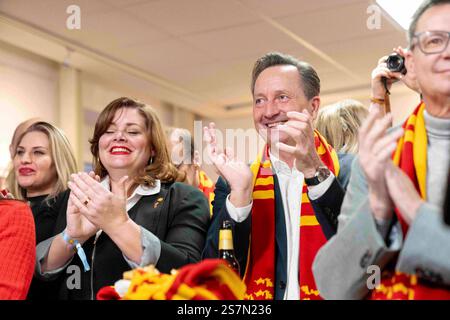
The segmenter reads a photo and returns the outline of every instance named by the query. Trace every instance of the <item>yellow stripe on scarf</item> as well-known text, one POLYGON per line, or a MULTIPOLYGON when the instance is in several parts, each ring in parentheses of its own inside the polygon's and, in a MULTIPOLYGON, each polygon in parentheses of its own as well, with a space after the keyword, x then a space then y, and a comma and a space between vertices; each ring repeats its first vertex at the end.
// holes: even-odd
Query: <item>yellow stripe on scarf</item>
POLYGON ((302 193, 302 203, 309 203, 310 201, 308 195, 307 197, 307 193, 302 193))
POLYGON ((411 143, 413 146, 413 160, 417 179, 422 199, 426 199, 426 176, 427 154, 427 138, 424 117, 425 104, 422 103, 417 113, 417 116, 413 114, 408 119, 405 128, 413 126, 415 130, 407 129, 399 140, 393 158, 393 162, 398 166, 399 166, 403 148, 405 143, 411 143))
POLYGON ((317 149, 317 153, 319 156, 325 154, 326 152, 325 146, 324 146, 322 142, 317 149))
POLYGON ((164 274, 160 275, 157 274, 147 273, 142 274, 135 272, 128 290, 124 298, 126 300, 148 300, 152 298, 156 300, 166 300, 166 294, 169 289, 172 285, 175 279, 175 277, 171 275, 164 274))
POLYGON ((205 187, 210 188, 214 187, 213 186, 213 183, 206 175, 203 171, 200 171, 199 174, 200 180, 200 184, 205 187))
POLYGON ((309 215, 307 216, 301 216, 300 219, 300 226, 315 226, 319 225, 319 223, 316 217, 317 216, 309 215))
POLYGON ((239 277, 236 273, 230 271, 227 267, 219 265, 219 267, 211 274, 221 280, 222 283, 226 283, 231 291, 238 299, 242 299, 243 298, 246 291, 246 287, 239 277))
POLYGON ((256 181, 256 180, 260 165, 262 166, 264 164, 261 164, 262 154, 264 151, 264 150, 260 152, 255 160, 251 165, 250 168, 253 175, 252 186, 254 186, 256 181))
POLYGON ((427 138, 423 113, 425 108, 425 104, 422 104, 421 108, 420 108, 415 126, 415 135, 413 153, 414 164, 421 194, 423 199, 427 198, 426 197, 426 174, 427 152, 427 138))
POLYGON ((274 190, 258 190, 253 192, 253 199, 274 199, 274 190))
MULTIPOLYGON (((335 177, 339 176, 340 169, 340 165, 337 153, 333 148, 331 152, 329 152, 333 163, 335 177)), ((327 148, 327 143, 323 137, 321 136, 317 130, 315 130, 315 136, 317 136, 320 142, 320 144, 317 150, 319 155, 323 155, 326 151, 325 148, 327 148), (323 151, 323 153, 319 153, 319 149, 323 151)))
POLYGON ((274 184, 274 181, 272 176, 270 176, 266 178, 260 178, 257 180, 255 185, 259 186, 263 186, 272 185, 274 184))
POLYGON ((172 300, 190 300, 197 295, 202 296, 206 299, 209 300, 218 300, 218 297, 215 295, 210 291, 205 288, 199 287, 200 286, 192 287, 191 287, 183 283, 179 287, 177 291, 177 293, 172 296, 172 300))

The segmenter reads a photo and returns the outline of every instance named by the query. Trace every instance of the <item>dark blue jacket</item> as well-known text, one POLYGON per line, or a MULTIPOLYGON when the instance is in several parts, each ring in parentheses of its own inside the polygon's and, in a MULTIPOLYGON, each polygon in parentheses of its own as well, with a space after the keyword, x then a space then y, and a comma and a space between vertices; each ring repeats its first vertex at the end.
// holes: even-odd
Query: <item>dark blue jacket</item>
MULTIPOLYGON (((241 278, 245 274, 251 229, 251 213, 247 219, 240 223, 235 222, 230 216, 225 205, 226 199, 231 190, 223 178, 220 176, 215 186, 215 197, 213 203, 213 215, 210 227, 208 231, 205 248, 203 252, 203 258, 218 258, 218 240, 220 227, 223 220, 230 220, 232 224, 234 249, 241 268, 241 278)), ((320 224, 327 239, 331 238, 337 231, 337 218, 339 214, 344 195, 350 176, 350 169, 353 156, 348 154, 339 154, 340 172, 338 176, 324 195, 317 199, 310 201, 315 213, 317 219, 320 224)), ((276 250, 275 299, 279 300, 283 299, 287 277, 287 248, 286 229, 283 204, 279 189, 277 176, 274 174, 275 208, 276 250)))

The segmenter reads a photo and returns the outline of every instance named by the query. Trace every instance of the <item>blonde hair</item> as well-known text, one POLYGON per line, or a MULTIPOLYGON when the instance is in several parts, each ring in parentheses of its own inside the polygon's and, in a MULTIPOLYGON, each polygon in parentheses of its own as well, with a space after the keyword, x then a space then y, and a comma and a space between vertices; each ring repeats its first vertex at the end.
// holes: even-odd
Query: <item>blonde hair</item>
POLYGON ((109 103, 100 114, 96 123, 93 136, 89 141, 91 144, 91 152, 93 156, 93 165, 95 173, 102 178, 109 174, 99 158, 99 142, 100 138, 108 129, 112 122, 117 111, 123 108, 130 108, 137 109, 140 115, 144 118, 147 132, 146 132, 150 145, 150 149, 155 154, 150 159, 142 174, 134 179, 136 183, 154 186, 156 178, 164 182, 169 182, 178 181, 179 174, 176 168, 173 164, 170 158, 165 135, 158 117, 155 111, 150 106, 133 99, 125 97, 121 97, 109 103))
MULTIPOLYGON (((25 135, 32 132, 42 132, 49 138, 50 153, 57 175, 57 180, 53 187, 53 191, 47 196, 46 200, 49 200, 68 188, 67 183, 69 180, 71 174, 77 172, 77 167, 76 162, 70 143, 62 130, 47 122, 41 121, 34 123, 21 135, 17 141, 16 148, 14 151, 14 156, 16 155, 18 146, 25 135)), ((26 200, 26 190, 19 185, 16 178, 14 168, 12 168, 7 177, 7 184, 10 191, 15 198, 21 200, 26 200)))
POLYGON ((358 130, 364 120, 368 114, 367 108, 360 102, 352 99, 346 99, 320 109, 315 124, 316 129, 324 136, 328 143, 332 145, 337 152, 344 153, 356 153, 358 150, 358 130))
POLYGON ((16 151, 17 145, 19 143, 19 139, 26 130, 27 129, 34 123, 41 121, 44 121, 39 118, 30 118, 20 123, 16 128, 13 134, 9 148, 10 152, 11 160, 14 156, 16 151))

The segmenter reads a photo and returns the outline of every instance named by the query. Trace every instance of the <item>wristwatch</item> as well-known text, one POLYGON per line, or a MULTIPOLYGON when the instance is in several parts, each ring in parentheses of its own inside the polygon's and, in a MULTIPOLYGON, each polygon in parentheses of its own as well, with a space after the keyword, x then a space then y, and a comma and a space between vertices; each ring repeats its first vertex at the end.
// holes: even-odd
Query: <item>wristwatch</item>
POLYGON ((317 168, 317 170, 315 174, 312 178, 305 178, 305 182, 307 186, 314 186, 319 184, 329 177, 331 172, 330 171, 327 166, 321 166, 317 168))

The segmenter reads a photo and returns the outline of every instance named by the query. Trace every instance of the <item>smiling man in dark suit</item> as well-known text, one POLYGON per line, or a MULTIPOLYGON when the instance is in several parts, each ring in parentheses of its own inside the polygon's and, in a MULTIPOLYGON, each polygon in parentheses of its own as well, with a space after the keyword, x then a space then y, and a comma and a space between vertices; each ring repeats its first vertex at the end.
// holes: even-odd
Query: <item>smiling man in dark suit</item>
POLYGON ((203 129, 210 157, 221 175, 216 185, 212 224, 209 230, 203 258, 213 258, 218 256, 218 235, 222 220, 231 220, 234 233, 234 246, 247 287, 246 299, 320 299, 311 271, 311 264, 318 249, 334 234, 348 176, 348 167, 339 162, 336 152, 312 126, 320 105, 320 79, 311 65, 281 53, 268 53, 256 61, 252 72, 253 117, 255 127, 267 144, 250 168, 246 164, 235 159, 233 155, 219 150, 216 141, 214 123, 203 129))

